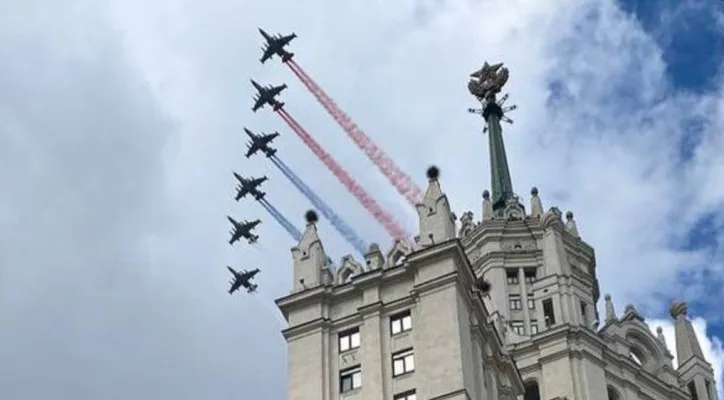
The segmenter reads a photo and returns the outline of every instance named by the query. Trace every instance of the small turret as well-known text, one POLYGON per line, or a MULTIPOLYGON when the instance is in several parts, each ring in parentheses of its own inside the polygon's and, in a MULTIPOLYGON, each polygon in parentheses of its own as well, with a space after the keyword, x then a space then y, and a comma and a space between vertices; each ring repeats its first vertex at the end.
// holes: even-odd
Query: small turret
POLYGON ((483 200, 483 205, 482 220, 485 221, 492 219, 493 215, 493 205, 491 200, 490 199, 490 194, 488 190, 484 190, 482 194, 483 200))
POLYGON ((580 237, 574 217, 573 213, 569 210, 566 214, 566 217, 565 230, 575 237, 578 238, 580 237))
POLYGON ((606 324, 617 321, 617 318, 613 303, 610 294, 606 294, 604 297, 605 301, 605 322, 606 324))
POLYGON ((368 250, 365 255, 366 267, 367 270, 374 270, 382 268, 384 265, 385 260, 383 255, 377 243, 371 243, 368 250))
POLYGON ((428 169, 427 174, 429 180, 429 184, 425 195, 421 203, 416 206, 419 218, 419 235, 416 239, 418 243, 421 247, 426 247, 455 238, 455 222, 446 196, 442 191, 439 184, 439 169, 433 166, 428 169))
POLYGON ((675 300, 670 307, 670 313, 675 322, 674 326, 675 330, 676 349, 678 364, 678 371, 682 379, 686 383, 686 388, 691 394, 693 398, 703 400, 716 400, 716 391, 714 387, 714 376, 712 367, 705 359, 691 321, 687 318, 688 310, 688 305, 683 301, 679 300, 675 300))
POLYGON ((531 190, 531 218, 539 218, 544 214, 541 198, 540 200, 539 193, 537 187, 533 187, 531 190))
POLYGON ((300 291, 311 288, 330 283, 332 275, 329 269, 329 258, 325 252, 320 239, 317 234, 316 223, 318 220, 317 214, 311 210, 304 214, 307 222, 304 233, 298 245, 292 248, 293 264, 293 274, 294 278, 293 287, 293 292, 300 291))

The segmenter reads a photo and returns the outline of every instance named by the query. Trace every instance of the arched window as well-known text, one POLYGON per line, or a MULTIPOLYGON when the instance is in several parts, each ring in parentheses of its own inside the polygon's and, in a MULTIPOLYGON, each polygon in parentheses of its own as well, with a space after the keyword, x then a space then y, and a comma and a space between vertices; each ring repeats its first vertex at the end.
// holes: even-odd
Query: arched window
POLYGON ((607 386, 607 394, 608 400, 620 400, 620 397, 617 391, 611 386, 607 386))
POLYGON ((535 381, 530 381, 525 383, 525 387, 524 400, 540 400, 540 395, 538 383, 535 381))
POLYGON ((642 350, 636 347, 631 347, 629 352, 629 356, 634 362, 640 366, 644 366, 646 364, 647 360, 647 359, 642 350))

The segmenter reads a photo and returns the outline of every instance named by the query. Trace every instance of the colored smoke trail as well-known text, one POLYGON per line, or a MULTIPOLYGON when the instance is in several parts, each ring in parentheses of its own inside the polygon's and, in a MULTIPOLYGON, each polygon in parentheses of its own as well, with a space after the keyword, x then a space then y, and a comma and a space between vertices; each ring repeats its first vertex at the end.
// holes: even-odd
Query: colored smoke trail
POLYGON ((283 109, 276 111, 290 127, 310 149, 338 179, 350 193, 354 195, 363 206, 373 215, 376 220, 382 224, 388 233, 393 239, 404 238, 409 236, 394 219, 392 216, 382 209, 379 205, 328 153, 301 127, 295 119, 283 109))
POLYGON ((420 202, 423 196, 423 192, 408 175, 404 173, 384 151, 378 147, 332 99, 326 93, 293 59, 286 63, 292 71, 348 135, 388 179, 401 195, 414 207, 420 202))
POLYGON ((335 228, 363 257, 369 247, 352 228, 342 220, 342 218, 337 214, 307 185, 306 185, 296 173, 280 159, 275 155, 269 157, 272 162, 292 183, 301 193, 305 195, 313 205, 335 228))
POLYGON ((280 211, 264 198, 259 199, 259 201, 266 210, 289 234, 297 243, 301 240, 302 234, 280 211))

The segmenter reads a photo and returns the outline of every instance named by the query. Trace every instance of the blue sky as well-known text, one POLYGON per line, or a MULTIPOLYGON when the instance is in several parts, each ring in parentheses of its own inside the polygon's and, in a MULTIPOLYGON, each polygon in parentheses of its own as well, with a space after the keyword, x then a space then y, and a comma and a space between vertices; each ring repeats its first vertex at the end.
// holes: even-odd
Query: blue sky
MULTIPOLYGON (((666 65, 666 75, 674 91, 708 92, 715 93, 720 82, 721 67, 724 54, 724 32, 721 22, 721 11, 724 4, 720 1, 684 1, 667 0, 659 2, 623 0, 618 2, 623 10, 641 24, 643 30, 653 38, 663 51, 662 55, 666 65)), ((714 211, 703 215, 692 225, 680 243, 684 249, 712 251, 723 244, 717 239, 717 232, 721 232, 722 226, 714 211)), ((698 270, 681 272, 679 278, 683 284, 689 284, 700 280, 706 281, 705 291, 713 293, 720 292, 724 282, 719 274, 713 273, 708 265, 701 265, 698 270)), ((691 160, 692 149, 698 145, 702 129, 699 125, 707 122, 694 118, 682 125, 682 129, 687 129, 690 134, 684 137, 680 144, 680 153, 685 160, 691 160)), ((712 307, 718 308, 717 303, 704 299, 690 305, 694 312, 704 312, 712 307)), ((711 333, 719 337, 724 337, 724 319, 712 322, 709 326, 711 333)))
MULTIPOLYGON (((288 293, 291 282, 290 237, 256 204, 234 203, 232 169, 245 175, 270 175, 265 187, 269 200, 300 228, 309 203, 268 163, 244 159, 244 126, 256 131, 280 130, 279 155, 366 240, 387 249, 392 245, 384 231, 273 113, 251 113, 251 77, 262 83, 287 83, 286 108, 408 230, 416 229, 417 217, 290 72, 276 62, 260 65, 258 25, 272 32, 296 31, 295 59, 420 186, 427 166, 435 163, 442 170, 441 183, 457 216, 470 209, 479 220, 481 191, 488 188, 487 142, 478 120, 464 111, 475 104, 465 87, 469 73, 485 61, 504 61, 511 71, 509 104, 519 105, 504 133, 514 188, 527 204, 531 186, 537 186, 544 206, 573 211, 583 239, 595 248, 602 293, 610 293, 620 313, 629 302, 671 334, 668 306, 674 297, 686 298, 706 352, 720 372, 723 361, 724 316, 716 306, 724 294, 724 153, 724 83, 721 77, 723 2, 710 0, 617 2, 613 0, 530 0, 280 1, 277 8, 249 0, 210 0, 203 2, 120 0, 4 0, 0 10, 0 188, 0 230, 0 312, 8 329, 0 330, 0 398, 46 399, 61 391, 79 399, 95 399, 100 391, 126 398, 237 399, 239 385, 249 385, 249 398, 282 399, 286 364, 282 322, 272 300, 288 293), (227 216, 264 219, 257 247, 229 247, 227 216), (258 296, 228 297, 226 265, 260 269, 258 296), (145 382, 142 388, 126 385, 130 381, 145 382), (39 384, 38 375, 54 377, 39 384)), ((323 219, 317 227, 332 259, 354 251, 323 219)))

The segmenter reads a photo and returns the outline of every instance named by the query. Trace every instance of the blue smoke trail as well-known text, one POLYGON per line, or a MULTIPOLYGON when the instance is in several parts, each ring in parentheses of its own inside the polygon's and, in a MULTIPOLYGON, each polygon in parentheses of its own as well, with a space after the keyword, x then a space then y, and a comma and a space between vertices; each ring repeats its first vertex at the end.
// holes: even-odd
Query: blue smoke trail
POLYGON ((267 211, 292 237, 296 242, 300 241, 302 237, 302 233, 275 207, 264 198, 261 198, 259 201, 262 205, 267 211))
POLYGON ((348 225, 318 196, 284 163, 276 155, 269 157, 276 167, 294 184, 294 186, 308 198, 315 208, 317 208, 324 216, 351 245, 364 257, 368 247, 364 241, 356 234, 352 228, 348 225))

